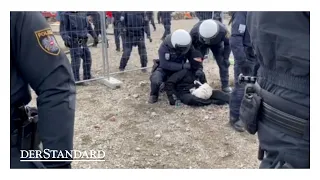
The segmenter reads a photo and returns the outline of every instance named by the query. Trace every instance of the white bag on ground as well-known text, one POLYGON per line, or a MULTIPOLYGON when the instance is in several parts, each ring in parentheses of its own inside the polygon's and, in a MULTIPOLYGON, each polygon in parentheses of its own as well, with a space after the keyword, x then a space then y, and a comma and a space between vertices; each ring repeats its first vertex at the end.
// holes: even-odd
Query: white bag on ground
POLYGON ((202 84, 198 81, 194 81, 195 84, 199 84, 200 86, 200 87, 196 89, 194 88, 190 89, 191 94, 199 98, 204 99, 209 99, 212 95, 213 88, 212 88, 206 83, 202 84))

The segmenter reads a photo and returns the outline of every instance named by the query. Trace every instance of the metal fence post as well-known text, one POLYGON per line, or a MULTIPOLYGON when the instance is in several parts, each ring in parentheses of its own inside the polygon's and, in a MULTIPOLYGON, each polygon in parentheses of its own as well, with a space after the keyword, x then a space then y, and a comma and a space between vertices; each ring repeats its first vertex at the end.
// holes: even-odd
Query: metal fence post
POLYGON ((107 77, 108 81, 110 78, 110 73, 109 68, 108 55, 107 38, 106 26, 105 17, 106 16, 104 11, 100 11, 101 29, 102 47, 102 53, 103 65, 103 69, 104 77, 107 77))

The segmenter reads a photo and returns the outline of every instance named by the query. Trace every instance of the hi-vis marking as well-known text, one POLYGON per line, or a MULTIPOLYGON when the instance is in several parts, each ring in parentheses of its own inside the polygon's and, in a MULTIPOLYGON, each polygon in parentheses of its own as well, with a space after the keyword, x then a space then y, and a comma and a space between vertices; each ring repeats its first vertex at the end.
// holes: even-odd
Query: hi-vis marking
POLYGON ((61 50, 56 41, 52 30, 50 29, 52 28, 45 28, 47 29, 38 30, 40 31, 35 31, 35 33, 38 43, 43 50, 47 53, 55 56, 59 55, 61 50), (55 46, 57 48, 57 52, 51 52, 49 48, 45 48, 41 41, 44 37, 52 38, 53 42, 52 40, 50 43, 51 46, 55 46))

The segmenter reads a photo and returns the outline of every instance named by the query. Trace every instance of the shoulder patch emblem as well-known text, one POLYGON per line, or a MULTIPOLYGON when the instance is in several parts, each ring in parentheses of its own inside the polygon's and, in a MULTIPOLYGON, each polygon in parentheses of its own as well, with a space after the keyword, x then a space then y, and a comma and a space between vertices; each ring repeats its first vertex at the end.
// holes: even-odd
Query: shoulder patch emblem
POLYGON ((59 45, 58 45, 53 33, 51 29, 49 28, 41 30, 35 32, 36 37, 39 45, 46 53, 57 56, 58 55, 59 55, 61 50, 60 49, 59 45))
POLYGON ((170 53, 165 53, 165 58, 166 60, 170 60, 170 53))
POLYGON ((240 24, 238 30, 240 33, 244 33, 246 29, 246 25, 242 24, 240 24))

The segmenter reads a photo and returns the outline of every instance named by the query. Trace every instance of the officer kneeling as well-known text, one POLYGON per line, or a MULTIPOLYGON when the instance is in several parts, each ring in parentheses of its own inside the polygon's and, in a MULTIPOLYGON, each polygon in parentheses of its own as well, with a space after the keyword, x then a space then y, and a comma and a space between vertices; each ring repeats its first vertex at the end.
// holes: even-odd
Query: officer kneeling
POLYGON ((177 100, 179 100, 183 103, 187 105, 194 106, 204 106, 212 104, 222 105, 229 102, 229 93, 225 93, 218 90, 214 90, 206 83, 206 79, 203 73, 199 74, 191 69, 184 69, 168 77, 170 78, 166 81, 165 88, 168 98, 170 105, 175 105, 177 100))
POLYGON ((150 78, 151 84, 151 91, 149 101, 149 103, 154 103, 158 101, 159 89, 161 84, 166 81, 166 79, 176 72, 189 67, 195 71, 198 71, 198 73, 203 73, 202 68, 202 62, 191 63, 191 66, 186 64, 187 59, 190 60, 197 60, 202 59, 201 54, 193 48, 190 35, 186 30, 179 29, 174 32, 170 35, 168 35, 162 43, 158 51, 159 57, 159 66, 155 67, 150 78))

